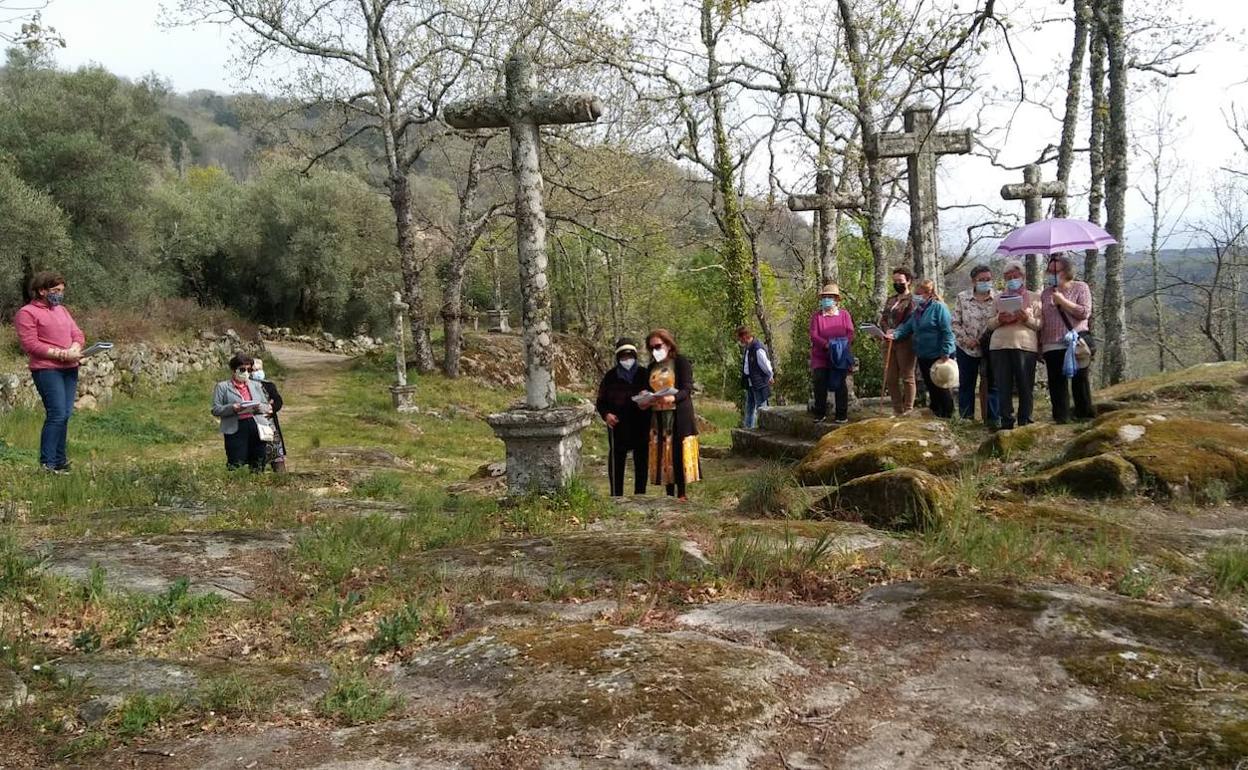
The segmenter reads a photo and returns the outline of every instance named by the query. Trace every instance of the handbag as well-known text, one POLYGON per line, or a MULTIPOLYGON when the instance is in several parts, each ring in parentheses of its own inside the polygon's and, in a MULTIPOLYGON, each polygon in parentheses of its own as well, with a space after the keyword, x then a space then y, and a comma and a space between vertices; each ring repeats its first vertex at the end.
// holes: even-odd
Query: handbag
MULTIPOLYGON (((1075 353, 1078 368, 1085 369, 1089 367, 1095 355, 1096 348, 1094 338, 1090 330, 1077 332, 1079 339, 1076 344, 1075 353)), ((1065 312, 1055 305, 1057 310, 1069 332, 1073 331, 1073 326, 1065 312)))
POLYGON ((258 431, 259 439, 265 443, 271 443, 275 441, 276 437, 275 429, 272 424, 266 421, 261 421, 257 420, 256 425, 258 431))

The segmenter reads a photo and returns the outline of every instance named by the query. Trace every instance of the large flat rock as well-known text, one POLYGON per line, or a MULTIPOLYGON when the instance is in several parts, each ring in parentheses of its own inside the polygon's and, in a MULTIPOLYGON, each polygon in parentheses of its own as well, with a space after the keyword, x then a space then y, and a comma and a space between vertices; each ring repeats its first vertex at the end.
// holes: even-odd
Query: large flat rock
POLYGON ((185 577, 190 581, 190 595, 216 594, 230 601, 249 601, 257 590, 257 582, 266 562, 258 556, 290 549, 292 541, 290 533, 278 531, 231 530, 214 532, 193 532, 103 540, 63 541, 45 544, 42 549, 49 557, 45 568, 54 574, 77 580, 86 580, 96 564, 105 569, 105 582, 108 587, 152 594, 163 592, 179 579, 185 577))

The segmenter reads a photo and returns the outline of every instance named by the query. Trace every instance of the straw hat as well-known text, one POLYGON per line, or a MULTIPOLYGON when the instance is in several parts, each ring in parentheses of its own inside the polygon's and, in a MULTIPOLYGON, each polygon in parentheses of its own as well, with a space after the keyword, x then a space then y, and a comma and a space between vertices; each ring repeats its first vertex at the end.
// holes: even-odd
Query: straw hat
POLYGON ((957 384, 958 378, 958 370, 957 366, 952 359, 948 359, 933 364, 930 371, 930 376, 933 383, 938 387, 945 389, 951 389, 957 384))
POLYGON ((825 285, 824 285, 820 292, 819 296, 831 296, 840 297, 841 293, 838 284, 834 283, 830 283, 825 285))

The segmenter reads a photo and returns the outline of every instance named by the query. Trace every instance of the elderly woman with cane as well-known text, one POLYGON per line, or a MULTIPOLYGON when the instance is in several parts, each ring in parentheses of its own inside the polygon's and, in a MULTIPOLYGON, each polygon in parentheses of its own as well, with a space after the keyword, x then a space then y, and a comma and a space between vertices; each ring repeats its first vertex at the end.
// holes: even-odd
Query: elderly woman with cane
POLYGON ((615 344, 616 365, 605 373, 600 383, 596 403, 596 410, 606 425, 608 434, 608 476, 611 496, 622 496, 624 492, 624 480, 628 453, 632 451, 634 470, 634 494, 645 494, 647 483, 649 428, 650 420, 640 407, 636 398, 648 387, 648 375, 637 366, 637 348, 631 339, 621 338, 615 344))

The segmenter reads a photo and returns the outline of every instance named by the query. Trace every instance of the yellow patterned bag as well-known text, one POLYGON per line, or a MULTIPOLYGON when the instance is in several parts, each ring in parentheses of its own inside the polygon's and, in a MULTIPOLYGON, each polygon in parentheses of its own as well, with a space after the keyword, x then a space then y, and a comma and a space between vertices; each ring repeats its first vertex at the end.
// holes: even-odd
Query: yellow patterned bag
POLYGON ((682 456, 684 476, 686 483, 701 481, 700 468, 700 444, 698 435, 691 435, 682 440, 682 456))

